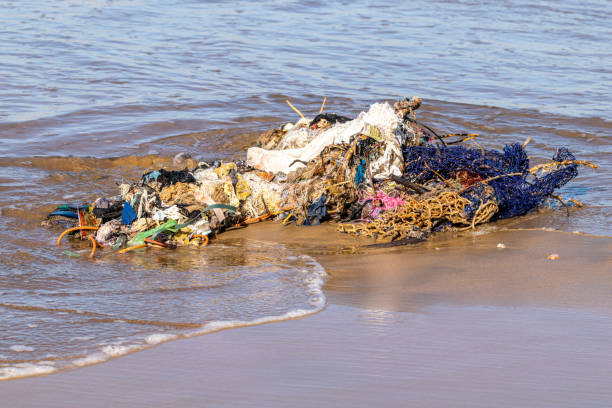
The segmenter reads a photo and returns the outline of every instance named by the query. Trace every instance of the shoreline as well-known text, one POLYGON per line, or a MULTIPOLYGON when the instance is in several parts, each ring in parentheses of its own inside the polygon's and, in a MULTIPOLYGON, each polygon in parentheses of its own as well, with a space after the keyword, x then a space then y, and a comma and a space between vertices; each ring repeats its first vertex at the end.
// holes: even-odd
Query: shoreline
POLYGON ((330 276, 323 289, 329 305, 322 312, 300 319, 228 330, 167 343, 100 364, 49 375, 1 382, 2 398, 12 406, 31 406, 44 402, 46 406, 106 406, 114 402, 132 406, 199 406, 206 401, 214 405, 241 405, 297 406, 351 404, 359 407, 379 402, 395 406, 411 400, 419 406, 456 406, 457 400, 477 406, 490 398, 504 401, 505 406, 537 402, 543 406, 563 406, 571 396, 572 384, 591 390, 571 405, 601 406, 612 397, 604 380, 608 365, 604 356, 612 352, 607 340, 612 333, 607 322, 612 311, 612 284, 608 281, 612 240, 543 231, 493 231, 485 234, 471 233, 428 241, 412 246, 371 250, 361 246, 363 240, 340 235, 330 244, 320 245, 332 226, 310 228, 284 227, 268 222, 258 226, 228 231, 218 241, 242 239, 265 240, 271 236, 295 251, 313 256, 330 276), (554 251, 560 255, 559 261, 546 260, 546 254, 554 251), (503 379, 515 379, 510 387, 491 382, 503 379), (106 389, 119 389, 121 396, 104 395, 106 389), (441 394, 436 388, 436 378, 447 387, 441 394), (533 366, 526 378, 519 365, 533 366), (348 374, 355 381, 354 386, 340 379, 348 374), (546 391, 535 386, 539 382, 549 383, 546 391), (418 392, 409 383, 426 387, 418 392), (383 353, 372 361, 371 354, 383 353), (480 401, 481 392, 490 396, 480 401), (507 248, 496 248, 501 241, 507 248), (478 378, 475 386, 469 378, 478 378))
POLYGON ((610 334, 608 315, 579 310, 548 308, 458 307, 433 307, 421 313, 388 312, 332 305, 325 311, 309 318, 232 330, 173 342, 103 364, 68 372, 0 384, 6 406, 89 407, 128 406, 133 407, 264 406, 371 406, 376 403, 391 406, 451 407, 465 405, 478 407, 535 405, 546 407, 574 406, 605 407, 612 396, 606 380, 609 366, 604 356, 610 349, 604 334, 610 334))

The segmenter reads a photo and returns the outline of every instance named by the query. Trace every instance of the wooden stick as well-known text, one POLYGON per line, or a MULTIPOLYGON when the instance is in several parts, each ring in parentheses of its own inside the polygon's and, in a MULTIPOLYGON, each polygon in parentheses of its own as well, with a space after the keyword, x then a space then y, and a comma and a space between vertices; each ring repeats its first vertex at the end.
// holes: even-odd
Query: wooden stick
POLYGON ((399 176, 393 175, 391 175, 391 179, 396 182, 409 188, 420 194, 422 194, 430 191, 430 190, 418 184, 408 181, 403 178, 399 176))

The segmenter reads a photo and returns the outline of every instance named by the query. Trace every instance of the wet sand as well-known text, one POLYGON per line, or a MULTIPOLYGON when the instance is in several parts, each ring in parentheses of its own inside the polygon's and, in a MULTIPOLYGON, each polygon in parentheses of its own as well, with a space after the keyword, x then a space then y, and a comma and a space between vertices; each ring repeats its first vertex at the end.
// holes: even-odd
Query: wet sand
POLYGON ((487 234, 464 233, 439 237, 432 241, 402 248, 370 249, 362 247, 369 242, 341 235, 329 245, 332 226, 313 228, 282 227, 269 223, 230 232, 221 237, 222 241, 244 238, 277 240, 316 257, 331 276, 324 288, 329 306, 319 314, 298 320, 223 331, 190 339, 175 341, 102 364, 48 376, 0 383, 3 406, 21 407, 120 406, 140 407, 261 406, 399 406, 441 407, 472 406, 605 407, 612 398, 608 376, 612 363, 610 316, 612 312, 611 240, 556 232, 536 231, 494 231, 487 234), (545 259, 552 252, 561 256, 556 262, 545 259), (496 248, 502 242, 507 248, 496 248))

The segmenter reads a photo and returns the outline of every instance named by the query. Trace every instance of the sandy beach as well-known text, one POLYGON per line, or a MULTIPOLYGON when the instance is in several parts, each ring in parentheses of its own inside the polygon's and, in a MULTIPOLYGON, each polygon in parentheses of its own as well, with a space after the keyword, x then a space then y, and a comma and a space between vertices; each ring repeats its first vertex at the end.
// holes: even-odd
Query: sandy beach
POLYGON ((262 239, 271 236, 316 257, 331 276, 324 288, 329 304, 322 313, 297 320, 229 330, 172 342, 105 363, 53 375, 0 383, 4 406, 17 407, 127 406, 134 407, 265 406, 410 406, 433 407, 479 406, 604 407, 612 397, 607 376, 612 350, 609 341, 612 331, 609 321, 612 310, 610 274, 612 241, 608 239, 545 231, 496 231, 485 234, 466 233, 412 246, 386 249, 364 249, 360 242, 340 236, 334 245, 321 245, 322 237, 334 231, 330 226, 299 230, 270 223, 226 233, 221 239, 262 239), (561 256, 556 262, 545 259, 553 251, 561 256))

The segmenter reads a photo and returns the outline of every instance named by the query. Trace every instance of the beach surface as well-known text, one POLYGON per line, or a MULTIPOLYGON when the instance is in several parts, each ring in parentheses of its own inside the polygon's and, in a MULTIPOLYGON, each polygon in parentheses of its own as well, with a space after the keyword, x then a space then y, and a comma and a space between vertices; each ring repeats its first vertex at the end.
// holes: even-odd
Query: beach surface
POLYGON ((362 243, 342 236, 332 244, 322 244, 324 236, 334 232, 330 226, 302 229, 267 223, 226 233, 222 240, 275 238, 314 256, 330 275, 324 288, 329 304, 322 313, 296 320, 228 330, 168 343, 102 364, 50 375, 0 383, 4 405, 15 407, 95 407, 118 406, 143 407, 256 406, 406 406, 439 407, 474 406, 607 407, 612 396, 608 378, 612 348, 609 341, 612 331, 611 239, 540 230, 513 230, 511 224, 486 233, 465 233, 407 247, 383 249, 366 249, 362 243), (547 260, 549 253, 559 253, 559 260, 547 260))

